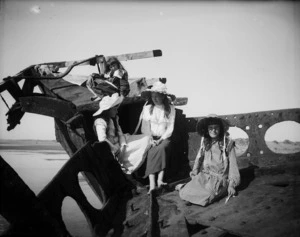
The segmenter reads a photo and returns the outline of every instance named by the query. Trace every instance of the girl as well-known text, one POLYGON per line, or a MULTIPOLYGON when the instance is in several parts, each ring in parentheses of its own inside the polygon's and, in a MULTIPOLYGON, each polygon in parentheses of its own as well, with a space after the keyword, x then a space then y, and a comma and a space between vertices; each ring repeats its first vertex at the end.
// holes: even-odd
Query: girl
POLYGON ((149 193, 156 188, 155 176, 157 175, 157 186, 160 187, 167 184, 163 180, 166 166, 169 158, 170 138, 173 132, 175 119, 175 108, 172 102, 177 98, 173 95, 167 93, 167 89, 165 84, 166 80, 161 78, 160 81, 156 82, 153 86, 142 93, 142 97, 147 97, 149 104, 144 107, 141 116, 142 125, 141 128, 141 133, 151 136, 151 147, 148 153, 144 168, 139 175, 142 175, 144 178, 149 177, 150 188, 149 189, 149 193))
POLYGON ((123 134, 122 130, 119 124, 119 119, 117 115, 118 111, 118 108, 124 97, 117 94, 119 93, 115 93, 111 96, 104 96, 99 103, 100 109, 94 114, 95 118, 94 125, 99 142, 104 142, 104 141, 108 143, 114 156, 120 164, 122 169, 125 173, 130 174, 138 168, 142 163, 145 157, 146 153, 150 146, 150 137, 143 134, 139 135, 135 135, 123 134))
POLYGON ((117 92, 124 97, 128 95, 130 91, 130 88, 128 80, 128 74, 118 59, 114 57, 110 57, 107 61, 105 65, 106 71, 102 74, 94 73, 88 77, 86 84, 87 87, 94 96, 90 100, 101 100, 104 96, 108 95, 112 95, 112 94, 117 92))
POLYGON ((228 127, 224 121, 215 115, 211 115, 203 119, 198 123, 197 128, 198 133, 202 136, 200 148, 196 158, 192 172, 190 174, 192 180, 186 184, 180 184, 175 187, 179 192, 180 198, 191 203, 203 206, 205 206, 211 203, 218 198, 223 197, 227 192, 229 197, 235 194, 235 188, 240 184, 240 176, 236 160, 235 149, 233 149, 233 141, 232 143, 227 135, 228 127))

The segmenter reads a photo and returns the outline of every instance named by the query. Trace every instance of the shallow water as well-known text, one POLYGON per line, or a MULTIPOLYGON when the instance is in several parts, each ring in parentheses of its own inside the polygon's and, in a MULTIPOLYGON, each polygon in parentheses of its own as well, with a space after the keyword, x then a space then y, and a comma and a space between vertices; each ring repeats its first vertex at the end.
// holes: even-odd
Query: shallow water
MULTIPOLYGON (((36 195, 47 185, 65 163, 68 161, 69 157, 63 150, 54 148, 52 146, 48 149, 43 146, 41 150, 37 149, 38 145, 36 145, 34 150, 30 150, 30 146, 22 146, 23 150, 19 145, 17 149, 10 148, 6 150, 0 143, 0 154, 5 161, 16 171, 23 180, 36 195)), ((74 200, 70 197, 66 197, 62 206, 62 215, 68 230, 72 236, 78 236, 85 237, 92 236, 87 222, 83 214, 74 200)), ((84 179, 80 177, 80 185, 86 196, 93 206, 99 206, 99 202, 87 183, 84 179)))

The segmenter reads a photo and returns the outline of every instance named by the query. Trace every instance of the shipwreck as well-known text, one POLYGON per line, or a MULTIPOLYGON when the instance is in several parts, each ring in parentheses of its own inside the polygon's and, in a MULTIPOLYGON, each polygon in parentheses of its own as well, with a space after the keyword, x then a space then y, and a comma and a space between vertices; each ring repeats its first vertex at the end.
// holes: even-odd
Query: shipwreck
MULTIPOLYGON (((112 158, 108 145, 97 142, 92 126, 92 115, 98 108, 98 102, 90 100, 92 93, 83 85, 73 84, 70 73, 74 67, 85 66, 95 66, 99 71, 103 70, 105 60, 112 56, 97 55, 84 60, 43 63, 27 67, 16 75, 4 78, 0 85, 0 93, 7 90, 16 102, 8 109, 7 116, 8 130, 14 129, 20 122, 25 112, 49 116, 54 118, 56 139, 70 157, 68 161, 37 196, 33 192, 4 159, 0 156, 1 205, 0 213, 10 224, 9 229, 4 232, 3 236, 71 236, 62 218, 61 209, 64 198, 68 196, 74 199, 87 219, 93 236, 219 236, 297 236, 300 230, 300 203, 299 162, 300 152, 289 154, 278 154, 269 149, 264 139, 267 130, 276 123, 287 121, 294 121, 300 124, 300 108, 258 112, 241 114, 221 115, 233 127, 239 127, 249 136, 248 147, 237 159, 242 179, 238 197, 225 206, 224 199, 208 207, 186 206, 179 198, 174 188, 177 183, 188 180, 190 171, 198 149, 200 137, 196 132, 196 124, 202 117, 186 117, 179 105, 187 104, 187 98, 179 98, 175 101, 176 109, 175 129, 172 138, 172 158, 178 161, 167 178, 169 185, 148 195, 146 185, 137 192, 133 188, 139 181, 124 175, 117 162, 112 158), (79 186, 78 175, 80 171, 103 205, 101 209, 94 208, 89 202, 79 186), (35 87, 39 87, 40 93, 33 92, 35 87), (22 88, 18 83, 23 80, 22 88)), ((145 101, 138 95, 157 79, 141 78, 131 80, 131 91, 119 108, 120 124, 124 132, 133 133, 145 101)), ((122 61, 143 59, 162 56, 162 50, 151 51, 113 56, 122 61)))

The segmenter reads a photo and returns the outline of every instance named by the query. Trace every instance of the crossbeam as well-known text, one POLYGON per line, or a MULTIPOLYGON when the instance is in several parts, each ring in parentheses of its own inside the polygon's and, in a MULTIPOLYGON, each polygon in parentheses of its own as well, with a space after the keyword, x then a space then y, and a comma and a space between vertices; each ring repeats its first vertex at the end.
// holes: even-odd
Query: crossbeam
POLYGON ((152 51, 147 51, 135 53, 130 53, 118 55, 104 57, 103 55, 91 57, 92 58, 81 60, 66 61, 58 62, 54 62, 38 64, 39 65, 51 65, 56 66, 60 68, 68 67, 79 62, 84 61, 79 66, 90 65, 91 60, 95 59, 97 63, 102 63, 105 57, 106 61, 107 60, 110 58, 114 57, 121 61, 135 60, 162 56, 162 51, 160 50, 150 50, 152 51))
POLYGON ((52 117, 57 118, 63 121, 66 121, 72 117, 76 112, 74 104, 71 103, 63 100, 49 97, 39 96, 29 96, 25 97, 20 97, 20 103, 22 107, 22 111, 24 112, 28 112, 52 117))
POLYGON ((0 93, 5 87, 5 83, 12 78, 14 78, 17 82, 23 79, 31 78, 32 79, 52 79, 57 78, 57 79, 65 77, 75 66, 94 65, 97 63, 103 63, 104 59, 108 59, 112 57, 116 57, 117 59, 121 61, 134 60, 154 57, 158 57, 162 56, 162 50, 152 50, 150 51, 141 52, 135 53, 131 53, 119 55, 111 56, 104 57, 103 55, 97 55, 93 57, 81 60, 66 61, 56 62, 42 63, 30 66, 18 73, 12 77, 8 77, 3 79, 5 82, 0 84, 0 93), (45 76, 40 76, 28 75, 31 70, 35 70, 34 68, 38 66, 42 66, 45 65, 51 65, 56 72, 57 72, 59 68, 63 68, 68 67, 64 72, 45 76))

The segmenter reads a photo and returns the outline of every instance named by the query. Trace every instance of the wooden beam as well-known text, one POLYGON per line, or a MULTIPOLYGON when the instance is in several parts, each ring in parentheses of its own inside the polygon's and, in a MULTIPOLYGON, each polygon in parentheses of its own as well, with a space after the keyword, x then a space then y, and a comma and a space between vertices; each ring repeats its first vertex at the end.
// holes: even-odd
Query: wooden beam
MULTIPOLYGON (((109 56, 105 57, 106 61, 107 60, 112 57, 116 57, 119 61, 124 61, 142 59, 155 57, 159 57, 162 56, 162 51, 160 50, 150 50, 152 51, 147 51, 135 53, 130 53, 126 54, 109 56)), ((104 56, 102 55, 98 55, 100 56, 95 56, 87 59, 81 60, 68 61, 58 62, 42 63, 37 65, 51 65, 56 66, 60 68, 72 66, 74 64, 76 64, 82 61, 78 66, 89 65, 91 65, 91 61, 96 57, 96 61, 95 62, 99 63, 103 62, 104 56)))
POLYGON ((175 99, 174 104, 176 106, 182 106, 187 104, 188 100, 188 98, 186 97, 179 97, 175 99))
POLYGON ((158 57, 162 56, 162 51, 160 50, 151 50, 153 51, 148 51, 136 53, 126 54, 111 56, 107 56, 106 59, 107 60, 112 57, 116 57, 119 61, 124 61, 140 59, 150 58, 154 57, 158 57))
POLYGON ((66 121, 72 117, 76 112, 75 106, 71 102, 63 101, 64 100, 49 97, 41 96, 31 96, 27 97, 20 97, 20 103, 22 107, 22 111, 44 115, 52 117, 57 118, 63 121, 66 121))

